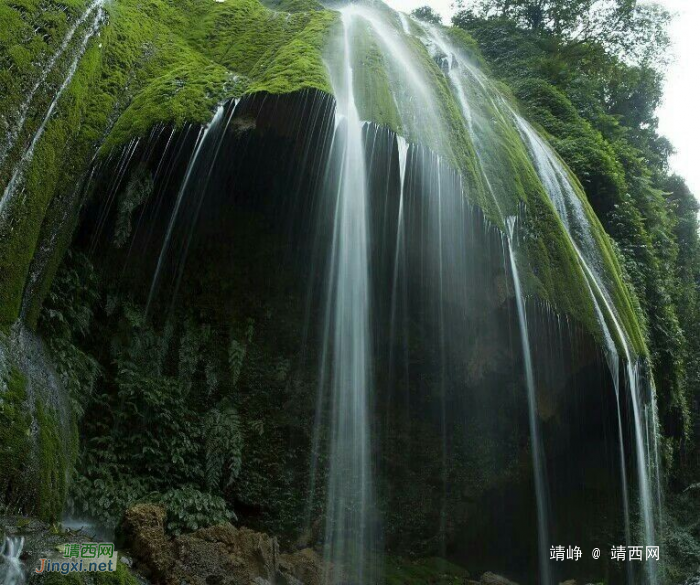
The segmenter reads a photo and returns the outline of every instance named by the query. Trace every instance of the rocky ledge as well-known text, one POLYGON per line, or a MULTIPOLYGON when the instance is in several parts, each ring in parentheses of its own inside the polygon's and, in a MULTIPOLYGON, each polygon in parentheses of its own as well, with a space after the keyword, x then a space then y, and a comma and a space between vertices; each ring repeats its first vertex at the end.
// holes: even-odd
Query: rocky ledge
POLYGON ((321 585, 323 581, 323 564, 316 552, 308 548, 288 554, 281 554, 277 538, 245 528, 237 528, 228 523, 198 530, 192 533, 170 538, 165 532, 166 510, 160 506, 142 503, 127 510, 120 529, 121 540, 134 561, 134 566, 145 578, 157 585, 261 585, 321 585))

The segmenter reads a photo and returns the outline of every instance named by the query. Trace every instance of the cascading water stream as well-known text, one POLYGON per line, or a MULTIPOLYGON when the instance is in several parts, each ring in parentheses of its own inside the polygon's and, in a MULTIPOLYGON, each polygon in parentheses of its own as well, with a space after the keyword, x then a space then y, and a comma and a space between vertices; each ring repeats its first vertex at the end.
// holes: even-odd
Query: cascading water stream
POLYGON ((52 101, 29 145, 18 162, 0 200, 0 221, 4 221, 6 208, 15 195, 22 182, 24 172, 33 159, 34 151, 46 128, 56 108, 61 97, 71 82, 89 42, 98 31, 104 17, 103 10, 99 7, 88 31, 83 39, 81 44, 62 84, 56 92, 52 101))
POLYGON ((0 585, 22 585, 25 581, 25 575, 23 566, 20 557, 23 551, 24 541, 24 537, 6 537, 1 550, 0 548, 0 585))
MULTIPOLYGON (((353 62, 359 62, 353 42, 353 29, 363 25, 382 50, 392 82, 390 92, 408 136, 416 143, 410 147, 404 138, 396 137, 399 189, 392 217, 397 230, 390 233, 387 280, 392 279, 389 326, 391 341, 404 335, 397 323, 408 311, 398 298, 409 268, 420 271, 420 290, 412 300, 435 325, 435 378, 441 394, 443 455, 441 534, 444 539, 448 482, 448 425, 451 418, 446 400, 456 360, 448 352, 463 350, 467 330, 462 319, 471 300, 463 283, 471 277, 464 258, 468 214, 459 177, 440 156, 420 150, 419 144, 435 146, 436 137, 446 136, 444 119, 436 113, 434 89, 411 58, 411 51, 397 27, 389 26, 381 14, 364 7, 352 6, 342 10, 342 60, 329 68, 337 107, 326 193, 334 210, 326 294, 319 394, 330 398, 329 470, 326 509, 326 583, 374 584, 373 556, 378 544, 375 523, 371 419, 373 373, 372 310, 380 305, 373 300, 370 273, 375 264, 370 243, 374 244, 369 179, 373 167, 367 163, 371 133, 360 117, 361 105, 356 102, 353 62), (414 169, 427 170, 416 182, 424 185, 408 187, 414 169), (409 266, 417 259, 428 268, 409 266), (451 172, 458 180, 448 180, 451 172)), ((658 447, 650 442, 657 426, 655 408, 639 408, 639 377, 610 296, 600 276, 604 269, 594 251, 596 244, 570 197, 566 174, 554 154, 549 154, 517 124, 541 180, 564 224, 576 250, 603 334, 616 392, 626 531, 630 540, 617 352, 611 326, 624 347, 626 374, 633 402, 638 468, 654 458, 658 480, 658 447)), ((515 217, 506 218, 508 251, 497 258, 501 267, 509 262, 515 292, 526 385, 536 499, 540 582, 549 585, 552 581, 549 553, 551 523, 546 468, 541 434, 530 333, 515 251, 515 217)), ((166 261, 184 214, 189 191, 205 192, 223 135, 234 109, 224 121, 224 108, 219 108, 209 125, 199 130, 168 221, 147 305, 151 304, 158 284, 167 270, 166 261)), ((475 79, 485 93, 484 83, 432 27, 426 28, 432 40, 447 56, 445 71, 475 147, 476 166, 498 208, 499 185, 490 151, 492 137, 483 137, 478 110, 473 118, 466 78, 475 79)), ((17 191, 37 143, 77 65, 77 60, 0 200, 0 213, 17 191)), ((640 469, 640 503, 648 544, 653 543, 653 504, 650 488, 652 473, 640 469)), ((404 35, 418 28, 404 15, 399 16, 404 35)), ((138 139, 124 151, 124 170, 138 144, 138 139)), ((97 17, 92 31, 83 42, 82 51, 99 24, 97 17)), ((501 118, 511 123, 510 113, 502 107, 501 118)), ((501 103, 495 94, 489 104, 501 103)))
POLYGON ((534 478, 537 506, 538 550, 540 577, 540 585, 551 585, 552 579, 549 558, 550 535, 549 522, 549 500, 541 435, 537 407, 537 398, 532 358, 525 305, 513 246, 515 231, 516 217, 509 217, 506 222, 508 234, 507 238, 508 252, 517 308, 528 398, 528 416, 530 431, 534 478))
MULTIPOLYGON (((469 136, 474 144, 479 171, 495 204, 501 213, 496 193, 484 159, 484 152, 486 148, 484 141, 484 134, 475 130, 473 118, 473 113, 463 86, 464 80, 455 66, 456 62, 464 66, 457 53, 440 35, 435 26, 424 25, 430 40, 443 54, 441 58, 442 62, 441 68, 446 74, 461 110, 469 136)), ((437 54, 432 57, 438 58, 437 54)))
MULTIPOLYGON (((541 584, 547 585, 553 582, 549 562, 550 522, 549 516, 550 504, 545 465, 542 450, 543 449, 537 410, 536 390, 525 307, 513 247, 515 217, 509 217, 507 221, 508 236, 507 241, 510 267, 515 289, 528 394, 528 416, 532 450, 534 483, 536 493, 538 540, 538 554, 541 584)), ((463 85, 465 78, 460 75, 460 71, 470 71, 466 63, 441 35, 436 26, 422 25, 429 38, 422 40, 430 51, 430 43, 440 51, 441 55, 433 54, 434 59, 441 61, 441 68, 447 77, 455 97, 460 107, 467 131, 474 144, 478 169, 497 208, 501 212, 497 194, 493 186, 493 181, 484 157, 484 152, 487 148, 485 132, 477 132, 474 123, 472 110, 463 85)))
POLYGON ((76 20, 67 32, 57 50, 43 67, 37 79, 18 109, 17 116, 17 121, 7 134, 6 143, 0 150, 0 167, 3 164, 7 156, 13 147, 22 130, 23 130, 29 108, 39 88, 43 85, 45 81, 65 52, 79 27, 87 20, 91 13, 97 9, 102 7, 104 0, 94 0, 80 16, 76 20))
POLYGON ((328 483, 325 536, 326 541, 327 583, 345 582, 363 584, 374 582, 375 574, 371 557, 375 544, 373 509, 373 482, 370 455, 370 433, 369 410, 371 376, 369 317, 370 310, 367 206, 368 200, 363 128, 355 102, 351 34, 354 19, 353 10, 342 10, 343 38, 342 66, 331 68, 332 85, 337 99, 337 115, 343 119, 336 127, 334 143, 337 164, 336 185, 328 191, 336 196, 327 303, 330 309, 323 346, 332 348, 328 353, 330 361, 329 376, 331 405, 330 465, 328 483))
POLYGON ((398 212, 397 217, 396 245, 393 272, 392 287, 392 300, 391 305, 392 309, 390 334, 393 340, 396 328, 396 313, 399 272, 402 259, 401 258, 403 247, 405 240, 405 223, 404 218, 406 170, 409 145, 404 138, 397 136, 397 144, 399 167, 399 179, 400 183, 398 212))
MULTIPOLYGON (((154 299, 164 269, 165 261, 171 246, 175 226, 181 215, 181 210, 185 196, 190 189, 196 188, 200 196, 199 201, 203 197, 212 174, 223 139, 224 133, 236 110, 237 102, 233 102, 226 117, 224 106, 219 106, 215 112, 209 124, 199 131, 196 140, 192 156, 191 156, 175 201, 157 263, 146 307, 147 312, 154 299), (203 178, 199 176, 202 164, 206 164, 203 178), (202 180, 198 182, 194 181, 195 177, 202 180)), ((187 248, 183 253, 183 257, 187 255, 187 248)))
MULTIPOLYGON (((633 409, 641 516, 647 543, 654 543, 653 508, 648 475, 649 458, 645 456, 644 438, 641 433, 643 422, 638 403, 639 387, 633 358, 627 344, 627 337, 618 320, 609 294, 600 275, 603 267, 583 205, 571 186, 569 177, 559 161, 543 139, 495 91, 489 92, 485 82, 473 67, 458 56, 440 36, 435 27, 429 27, 429 31, 432 41, 446 54, 448 59, 458 61, 464 70, 484 92, 495 94, 488 99, 491 105, 503 119, 506 114, 512 118, 532 157, 535 169, 560 218, 569 235, 588 283, 592 301, 604 336, 607 354, 616 391, 624 513, 626 538, 630 541, 630 524, 621 410, 618 373, 618 353, 608 326, 609 319, 623 345, 624 360, 633 409)), ((472 114, 461 84, 461 80, 450 63, 448 73, 477 148, 477 156, 488 187, 494 194, 483 160, 479 154, 479 138, 473 130, 471 122, 472 114)), ((652 440, 656 444, 656 433, 652 440)))

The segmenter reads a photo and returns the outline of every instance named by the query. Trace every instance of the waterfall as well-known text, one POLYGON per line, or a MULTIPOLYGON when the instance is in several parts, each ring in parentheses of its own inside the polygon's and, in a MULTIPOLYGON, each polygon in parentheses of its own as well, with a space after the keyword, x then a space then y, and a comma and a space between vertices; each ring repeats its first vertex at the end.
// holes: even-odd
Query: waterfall
MULTIPOLYGON (((604 313, 598 305, 596 313, 605 317, 598 320, 606 339, 612 339, 607 321, 611 323, 622 347, 627 386, 632 405, 634 446, 635 450, 640 514, 645 545, 652 546, 657 542, 653 506, 652 487, 649 477, 650 465, 643 431, 645 424, 640 404, 641 394, 639 374, 639 361, 633 356, 628 344, 627 335, 620 323, 610 295, 599 272, 602 262, 592 236, 591 228, 582 203, 571 184, 561 164, 549 147, 520 116, 512 112, 520 130, 526 139, 538 173, 569 236, 589 285, 594 288, 592 300, 596 306, 601 301, 604 313)), ((654 563, 645 563, 649 585, 657 584, 656 567, 654 563)), ((617 361, 617 351, 608 347, 609 361, 617 361)), ((657 437, 655 432, 652 438, 656 443, 657 437)), ((651 391, 650 401, 655 401, 651 391)), ((611 373, 616 376, 617 367, 611 373)), ((620 456, 624 461, 624 452, 620 456)))
MULTIPOLYGON (((650 390, 652 416, 640 407, 641 387, 638 371, 639 365, 629 348, 626 334, 619 321, 614 303, 601 275, 606 271, 585 207, 571 183, 571 178, 549 146, 507 102, 476 67, 446 40, 440 27, 419 23, 424 33, 421 39, 450 82, 450 87, 463 115, 466 127, 474 145, 478 169, 491 196, 500 210, 496 185, 502 172, 497 163, 491 166, 486 158, 499 149, 494 123, 499 126, 501 132, 511 132, 514 126, 530 156, 535 170, 560 219, 576 252, 603 336, 606 354, 616 394, 620 469, 626 540, 631 543, 631 533, 620 391, 618 352, 609 327, 613 329, 622 346, 627 388, 632 406, 634 439, 641 520, 646 544, 652 545, 656 542, 652 490, 652 460, 656 479, 655 489, 660 493, 657 435, 653 415, 655 411, 654 392, 650 390), (652 431, 646 438, 642 432, 651 427, 652 431)), ((651 585, 656 583, 655 566, 647 562, 648 580, 651 585)), ((517 280, 510 233, 508 241, 514 280, 517 280)), ((543 516, 546 504, 538 497, 538 515, 543 516)), ((533 433, 533 451, 538 449, 536 437, 533 433)), ((522 330, 524 313, 518 306, 522 330)), ((536 484, 540 474, 535 460, 536 484)), ((660 494, 656 499, 660 514, 660 494)), ((523 301, 518 293, 518 303, 523 301)))
MULTIPOLYGON (((226 130, 235 113, 238 102, 234 101, 227 111, 222 104, 217 108, 210 122, 204 127, 198 130, 192 155, 190 156, 184 176, 177 193, 155 270, 146 307, 147 313, 155 297, 165 266, 166 259, 171 252, 173 238, 176 224, 180 221, 188 221, 190 226, 187 231, 190 236, 198 215, 202 200, 205 194, 214 169, 226 130), (186 197, 192 190, 197 196, 194 205, 194 213, 185 218, 182 207, 186 197)), ((179 278, 189 246, 189 236, 180 251, 180 257, 175 260, 180 263, 176 278, 179 278)))
POLYGON ((2 562, 0 565, 0 585, 23 585, 25 581, 25 575, 22 563, 20 559, 24 545, 24 537, 14 537, 6 536, 0 554, 0 559, 2 562))
POLYGON ((528 398, 528 418, 530 430, 532 456, 537 508, 538 542, 538 550, 541 585, 550 585, 552 581, 549 559, 550 536, 549 531, 549 500, 546 476, 546 472, 538 414, 536 389, 524 297, 522 292, 515 254, 513 247, 516 217, 507 217, 507 228, 508 232, 507 241, 511 272, 514 288, 519 324, 528 398))
MULTIPOLYGON (((546 343, 565 345, 561 324, 550 305, 526 305, 532 276, 519 247, 525 236, 514 213, 529 201, 531 185, 556 229, 565 231, 571 244, 571 259, 599 327, 615 394, 625 538, 632 544, 623 412, 629 392, 641 522, 647 546, 654 543, 661 514, 658 424, 653 387, 646 398, 642 365, 636 358, 607 280, 606 265, 587 207, 566 168, 543 138, 519 115, 439 27, 419 23, 400 13, 396 19, 376 8, 355 4, 341 8, 337 58, 327 60, 335 108, 335 125, 323 123, 323 146, 305 144, 321 162, 312 169, 299 137, 316 131, 311 123, 277 134, 275 125, 293 109, 281 108, 266 120, 261 103, 278 98, 249 96, 235 132, 226 132, 239 104, 218 107, 207 125, 168 129, 153 129, 151 137, 134 138, 104 166, 111 175, 96 232, 109 228, 113 205, 139 162, 145 162, 163 141, 165 152, 150 166, 153 204, 141 217, 155 217, 153 233, 164 238, 149 259, 156 267, 143 295, 147 313, 155 303, 162 281, 173 278, 177 290, 198 216, 209 185, 231 210, 248 205, 275 230, 285 221, 303 223, 289 228, 289 249, 311 250, 307 321, 317 318, 320 333, 318 390, 307 523, 311 526, 316 475, 325 473, 325 584, 375 585, 380 579, 381 542, 377 501, 384 503, 383 440, 414 446, 410 417, 420 410, 414 436, 425 442, 436 465, 418 470, 429 477, 406 476, 431 488, 411 538, 430 522, 421 546, 434 555, 470 555, 470 550, 453 551, 469 538, 468 530, 501 531, 503 541, 515 535, 537 536, 538 583, 554 585, 558 567, 550 562, 549 551, 557 532, 555 476, 564 459, 544 437, 577 437, 561 420, 576 403, 556 396, 548 419, 539 347, 537 311, 542 310, 547 327, 558 326, 546 343), (376 403, 395 392, 405 392, 407 429, 385 439, 376 403), (223 141, 230 140, 246 178, 238 193, 231 184, 241 176, 217 164, 223 141), (500 500, 505 523, 450 527, 453 504, 456 523, 483 520, 490 498, 500 500), (381 92, 380 108, 397 109, 389 129, 369 122, 373 89, 381 92), (381 88, 359 86, 369 46, 383 75, 381 88), (276 174, 274 183, 260 180, 275 159, 259 153, 290 153, 288 175, 276 174), (535 500, 504 502, 508 488, 534 485, 535 500), (496 205, 492 224, 473 202, 482 203, 484 194, 496 205), (534 520, 537 525, 511 527, 512 510, 534 520), (480 436, 479 417, 501 444, 480 436), (507 192, 509 172, 524 192, 507 192), (284 209, 271 219, 266 215, 274 204, 284 209), (327 437, 327 458, 316 455, 327 437), (531 461, 532 481, 521 478, 531 461), (520 182, 515 173, 522 167, 529 174, 520 182), (249 163, 259 155, 262 171, 249 163), (177 154, 168 152, 172 141, 178 143, 177 154)), ((0 219, 20 191, 36 147, 102 18, 101 0, 96 0, 71 30, 50 63, 53 68, 81 24, 97 13, 78 54, 0 199, 0 219)), ((584 365, 564 363, 557 375, 589 380, 590 352, 584 365)), ((535 574, 534 547, 515 559, 524 573, 535 574)), ((18 559, 23 543, 5 541, 2 559, 18 559)), ((41 253, 49 254, 58 236, 52 231, 41 253)), ((507 549, 499 550, 506 571, 513 568, 507 549)), ((648 585, 656 585, 653 563, 648 563, 648 585)), ((29 276, 27 300, 40 278, 29 276)), ((136 251, 150 236, 130 242, 136 251)), ((21 585, 21 581, 4 578, 0 585, 21 585)), ((384 405, 388 427, 394 411, 384 405)), ((210 215, 222 209, 212 203, 210 215)))
POLYGON ((83 39, 63 82, 56 92, 50 105, 29 145, 16 165, 11 177, 0 199, 0 221, 4 220, 7 207, 12 200, 21 184, 25 170, 32 161, 35 149, 45 130, 55 110, 62 95, 70 84, 78 68, 81 59, 91 38, 98 32, 104 16, 101 8, 99 8, 88 31, 83 39))
POLYGON ((368 196, 363 129, 355 100, 351 35, 354 17, 352 10, 342 10, 343 38, 342 67, 332 71, 332 82, 337 101, 337 114, 340 118, 334 139, 337 168, 335 188, 328 192, 336 198, 327 297, 328 312, 323 347, 329 347, 331 415, 330 464, 328 484, 325 534, 326 541, 327 583, 347 582, 360 584, 373 583, 376 575, 370 557, 375 545, 373 510, 373 481, 370 457, 370 440, 369 403, 371 399, 371 365, 369 271, 367 200, 368 196))

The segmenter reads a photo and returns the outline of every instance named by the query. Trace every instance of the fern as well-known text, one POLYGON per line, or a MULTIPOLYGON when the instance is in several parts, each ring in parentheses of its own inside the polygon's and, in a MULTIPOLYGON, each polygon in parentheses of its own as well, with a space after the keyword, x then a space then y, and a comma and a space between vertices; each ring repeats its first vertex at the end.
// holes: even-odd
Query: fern
POLYGON ((227 508, 226 503, 223 498, 201 491, 190 485, 185 487, 171 490, 162 495, 153 498, 156 502, 164 504, 167 510, 167 530, 172 533, 179 534, 185 531, 194 531, 204 527, 222 524, 236 519, 235 514, 227 508))
POLYGON ((132 234, 132 218, 133 212, 147 200, 153 192, 154 184, 150 173, 145 167, 139 166, 133 174, 119 202, 113 242, 116 248, 122 248, 132 234))
POLYGON ((208 414, 205 420, 204 431, 204 437, 206 453, 205 476, 207 487, 212 491, 218 489, 223 482, 225 487, 230 486, 240 473, 242 458, 243 442, 240 419, 235 408, 229 406, 222 409, 212 409, 208 414))

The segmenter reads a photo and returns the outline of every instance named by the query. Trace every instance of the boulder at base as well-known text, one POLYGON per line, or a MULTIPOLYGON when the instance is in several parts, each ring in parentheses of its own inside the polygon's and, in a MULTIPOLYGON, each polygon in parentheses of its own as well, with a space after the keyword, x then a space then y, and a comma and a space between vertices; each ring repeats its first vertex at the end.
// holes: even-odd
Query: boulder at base
POLYGON ((131 551, 139 569, 151 582, 161 585, 179 585, 186 583, 196 585, 265 585, 275 583, 285 585, 318 585, 322 583, 323 569, 321 560, 313 550, 306 549, 290 554, 280 554, 278 543, 274 537, 245 528, 237 528, 227 523, 168 539, 165 533, 166 511, 158 505, 142 504, 131 508, 126 512, 121 528, 124 546, 131 551))

